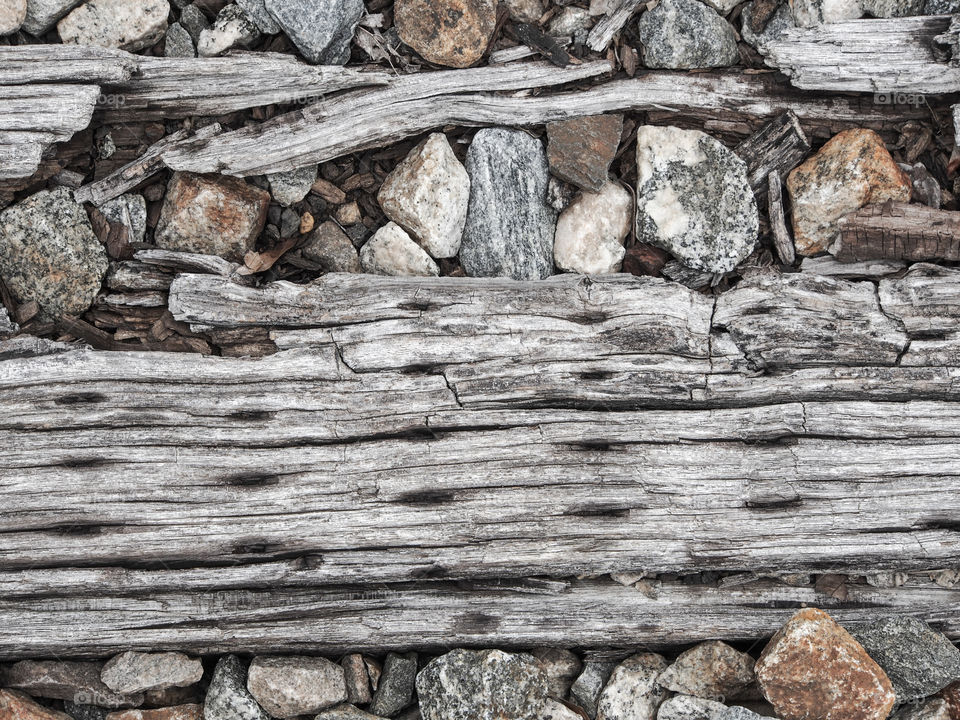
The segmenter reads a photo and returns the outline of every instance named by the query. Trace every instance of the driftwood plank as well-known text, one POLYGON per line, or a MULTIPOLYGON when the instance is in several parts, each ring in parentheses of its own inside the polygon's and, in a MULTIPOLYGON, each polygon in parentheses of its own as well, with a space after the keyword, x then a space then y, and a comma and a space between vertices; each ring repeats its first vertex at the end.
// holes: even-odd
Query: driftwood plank
POLYGON ((0 85, 5 86, 38 83, 48 84, 61 82, 99 84, 106 82, 122 82, 130 79, 138 67, 139 57, 123 51, 94 47, 56 44, 51 45, 0 46, 0 85))
POLYGON ((830 250, 837 259, 844 262, 886 259, 890 260, 927 261, 939 260, 960 261, 960 212, 944 211, 917 204, 889 203, 867 206, 840 219, 840 241, 830 250))

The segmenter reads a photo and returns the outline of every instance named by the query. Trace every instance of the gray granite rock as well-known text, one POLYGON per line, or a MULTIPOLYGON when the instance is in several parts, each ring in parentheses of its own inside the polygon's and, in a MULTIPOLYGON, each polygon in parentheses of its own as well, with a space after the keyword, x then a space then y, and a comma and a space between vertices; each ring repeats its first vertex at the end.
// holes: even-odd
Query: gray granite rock
POLYGON ((183 8, 181 12, 179 22, 189 34, 195 45, 199 40, 202 32, 210 27, 210 24, 202 10, 196 4, 190 4, 183 8))
POLYGON ((204 720, 271 720, 270 716, 261 708, 246 687, 246 670, 237 656, 228 655, 220 658, 215 668, 205 699, 203 713, 204 720))
POLYGON ((716 720, 766 720, 764 717, 744 707, 738 706, 734 706, 726 709, 726 711, 719 716, 716 720))
POLYGON ((362 710, 350 704, 344 704, 324 711, 316 715, 315 720, 381 720, 380 716, 373 715, 362 710))
POLYGON ((171 687, 184 687, 198 682, 204 673, 201 661, 178 652, 151 653, 128 651, 115 656, 106 662, 101 672, 101 680, 115 692, 125 694, 139 693, 147 690, 171 687))
POLYGON ((885 672, 891 681, 898 703, 914 701, 935 693, 960 677, 960 650, 953 645, 946 636, 930 627, 922 621, 911 617, 891 617, 879 620, 854 632, 854 637, 885 672))
POLYGON ((900 708, 891 716, 890 720, 954 720, 955 716, 951 711, 950 703, 941 698, 933 698, 924 702, 914 703, 910 703, 900 708))
POLYGON ((532 656, 511 654, 496 650, 477 651, 454 650, 430 662, 418 675, 416 683, 423 720, 541 720, 541 714, 547 701, 546 678, 539 663, 532 656))
POLYGON ((662 0, 657 7, 644 13, 639 20, 639 34, 643 49, 643 61, 646 66, 652 68, 683 69, 722 67, 736 64, 739 60, 736 32, 733 27, 713 9, 698 0, 662 0))
POLYGON ((960 12, 960 0, 927 0, 922 14, 929 15, 952 14, 960 12))
POLYGON ((518 280, 541 279, 553 273, 553 242, 556 225, 556 213, 547 203, 548 165, 544 149, 540 141, 519 130, 494 128, 478 131, 467 154, 466 167, 471 182, 469 208, 459 258, 466 274, 475 277, 511 277, 518 280))
POLYGON ((323 658, 300 656, 257 656, 250 663, 247 676, 247 689, 260 706, 271 715, 278 718, 287 718, 316 713, 347 701, 346 686, 343 669, 337 664, 323 658))
POLYGON ((81 0, 29 0, 27 4, 26 16, 22 24, 22 28, 25 32, 38 36, 42 35, 52 27, 60 19, 81 2, 81 0))
POLYGON ((267 9, 265 4, 265 0, 237 0, 236 4, 244 11, 257 26, 262 33, 272 35, 280 33, 282 30, 274 18, 267 9))
POLYGON ((74 202, 68 189, 60 187, 53 190, 39 192, 0 213, 0 274, 16 300, 22 304, 35 299, 46 319, 64 315, 78 315, 88 308, 99 290, 108 266, 107 254, 94 233, 87 215, 82 206, 74 202))
POLYGON ((64 701, 64 711, 74 720, 106 720, 109 710, 92 705, 77 704, 71 701, 64 701))
POLYGON ((103 663, 97 662, 51 661, 22 661, 6 668, 0 674, 0 686, 22 691, 34 697, 62 700, 82 705, 93 705, 106 708, 135 707, 142 704, 144 698, 142 693, 127 695, 115 693, 100 680, 103 663))
POLYGON ((0 0, 0 36, 8 35, 15 32, 20 28, 26 17, 27 11, 27 0, 0 0))
POLYGON ((326 221, 314 229, 308 236, 301 250, 304 257, 311 261, 319 264, 324 272, 339 272, 358 273, 362 272, 360 261, 357 251, 350 239, 334 221, 326 221))
POLYGON ((360 252, 360 263, 365 273, 393 276, 439 276, 439 267, 420 246, 415 243, 405 231, 393 222, 389 222, 384 227, 379 229, 371 239, 365 243, 360 252))
POLYGON ((550 697, 549 697, 546 702, 542 711, 540 720, 582 720, 582 715, 576 712, 566 705, 550 697))
POLYGON ((11 320, 5 307, 0 306, 0 340, 8 338, 15 334, 19 331, 19 326, 11 320))
POLYGON ((660 686, 656 680, 667 666, 665 658, 655 653, 643 653, 633 656, 619 664, 612 673, 598 700, 597 720, 653 720, 661 703, 669 696, 669 692, 660 686))
POLYGON ((749 183, 745 163, 723 144, 702 132, 671 127, 641 126, 637 133, 638 186, 637 191, 637 240, 663 248, 689 267, 708 272, 728 272, 753 251, 759 232, 759 216, 754 194, 749 183))
POLYGON ((759 32, 754 32, 751 28, 751 21, 755 8, 755 2, 751 2, 744 7, 741 16, 743 20, 741 34, 744 40, 754 48, 758 48, 772 41, 780 39, 790 28, 797 27, 789 3, 780 4, 764 26, 759 32))
POLYGON ((89 0, 72 11, 57 24, 58 33, 64 44, 87 45, 122 49, 131 52, 137 52, 151 47, 160 41, 165 35, 170 6, 167 0, 89 0))
POLYGON ((726 706, 719 701, 680 694, 668 699, 659 707, 657 714, 657 720, 719 720, 727 710, 726 706))
POLYGON ((889 18, 911 16, 922 14, 925 6, 925 0, 862 0, 862 5, 867 14, 877 18, 889 18))
POLYGON ((796 24, 801 27, 814 27, 822 24, 860 18, 863 14, 862 0, 794 0, 791 4, 796 24))
POLYGON ((258 27, 248 15, 236 4, 229 4, 222 8, 211 27, 202 31, 197 44, 197 52, 200 57, 212 57, 220 55, 230 50, 248 48, 260 39, 260 33, 258 27))
POLYGON ((589 660, 584 663, 583 670, 571 686, 570 698, 592 718, 596 717, 597 711, 597 704, 601 693, 617 663, 603 661, 589 660))
POLYGON ((402 654, 389 653, 384 663, 377 689, 368 708, 371 713, 385 717, 394 717, 402 710, 412 703, 416 687, 417 665, 417 653, 402 654))
POLYGON ((309 165, 309 166, 289 171, 275 173, 267 175, 273 199, 284 206, 289 206, 303 200, 309 193, 317 177, 317 165, 309 165))
POLYGON ((662 686, 672 691, 704 698, 733 697, 740 695, 755 681, 754 660, 750 655, 739 651, 720 641, 708 641, 699 644, 682 653, 661 676, 658 681, 662 686))
POLYGON ((164 53, 165 57, 196 57, 196 50, 194 42, 188 31, 179 23, 173 23, 167 29, 164 48, 164 53))
POLYGON ((344 65, 349 60, 351 42, 357 25, 364 10, 363 0, 265 0, 265 6, 280 27, 297 47, 307 61, 315 64, 344 65))

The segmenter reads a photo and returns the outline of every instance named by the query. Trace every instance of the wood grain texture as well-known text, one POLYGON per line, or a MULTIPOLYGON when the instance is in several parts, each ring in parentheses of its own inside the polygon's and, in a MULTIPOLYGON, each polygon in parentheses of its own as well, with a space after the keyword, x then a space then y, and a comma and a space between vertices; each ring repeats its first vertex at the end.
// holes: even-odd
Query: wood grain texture
POLYGON ((0 85, 5 86, 41 83, 86 83, 96 85, 106 82, 122 82, 130 79, 137 69, 139 57, 120 50, 84 46, 51 44, 51 45, 0 46, 0 85))
POLYGON ((960 212, 940 210, 922 205, 889 202, 878 205, 869 205, 840 219, 840 240, 831 251, 838 260, 846 262, 886 259, 912 261, 960 261, 960 212))

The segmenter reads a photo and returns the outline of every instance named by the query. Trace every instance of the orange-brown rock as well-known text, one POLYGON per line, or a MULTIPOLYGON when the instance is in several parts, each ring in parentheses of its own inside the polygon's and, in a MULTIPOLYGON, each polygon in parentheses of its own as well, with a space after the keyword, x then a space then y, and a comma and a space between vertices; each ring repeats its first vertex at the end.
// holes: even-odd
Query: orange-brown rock
POLYGON ((245 254, 252 249, 265 224, 270 200, 268 193, 237 178, 218 175, 201 175, 177 172, 170 180, 155 236, 156 245, 165 249, 215 255, 241 263, 245 254))
POLYGON ((960 679, 942 690, 939 694, 947 703, 951 720, 960 720, 960 679))
POLYGON ((129 710, 114 712, 107 715, 106 720, 203 720, 203 709, 201 704, 187 704, 171 707, 146 710, 129 710))
POLYGON ((67 714, 43 707, 23 692, 12 690, 0 690, 0 720, 72 720, 67 714))
POLYGON ((911 181, 892 158, 879 135, 869 129, 851 129, 839 133, 826 143, 820 151, 790 173, 787 180, 787 187, 793 204, 793 224, 796 248, 801 255, 808 256, 827 250, 838 236, 838 219, 867 205, 882 203, 886 201, 909 202, 911 195, 911 181))
POLYGON ((608 181, 608 171, 618 148, 623 127, 623 118, 619 115, 599 115, 554 122, 547 125, 548 145, 547 154, 551 174, 584 190, 597 193, 608 181))
POLYGON ((761 691, 783 720, 884 720, 889 714, 896 700, 890 680, 879 666, 853 637, 826 613, 817 609, 805 609, 796 613, 769 642, 756 664, 756 672, 761 691))
POLYGON ((492 37, 496 26, 496 0, 397 0, 394 7, 397 30, 401 40, 415 50, 428 61, 441 65, 458 68, 468 67, 480 59, 492 37))

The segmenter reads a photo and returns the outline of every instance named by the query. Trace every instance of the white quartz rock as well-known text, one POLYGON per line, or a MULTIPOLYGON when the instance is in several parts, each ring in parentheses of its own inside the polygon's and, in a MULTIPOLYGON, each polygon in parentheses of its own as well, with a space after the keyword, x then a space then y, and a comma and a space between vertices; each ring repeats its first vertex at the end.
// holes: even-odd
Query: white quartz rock
POLYGON ((583 193, 563 211, 558 220, 554 246, 554 262, 560 269, 589 274, 602 274, 618 272, 625 254, 623 243, 630 230, 632 219, 633 201, 630 193, 616 182, 609 182, 597 193, 583 193))
POLYGON ((403 229, 391 221, 378 231, 362 248, 360 254, 361 265, 364 271, 371 274, 398 276, 439 276, 439 268, 421 247, 415 243, 403 229))
POLYGON ((61 40, 66 44, 87 45, 121 49, 136 52, 151 47, 162 39, 167 29, 167 19, 170 12, 170 6, 167 0, 91 0, 74 10, 59 22, 57 27, 61 40))
POLYGON ((259 39, 260 33, 257 25, 239 6, 232 4, 224 7, 219 13, 212 27, 202 31, 197 45, 198 56, 203 57, 213 57, 232 49, 247 48, 259 39))

